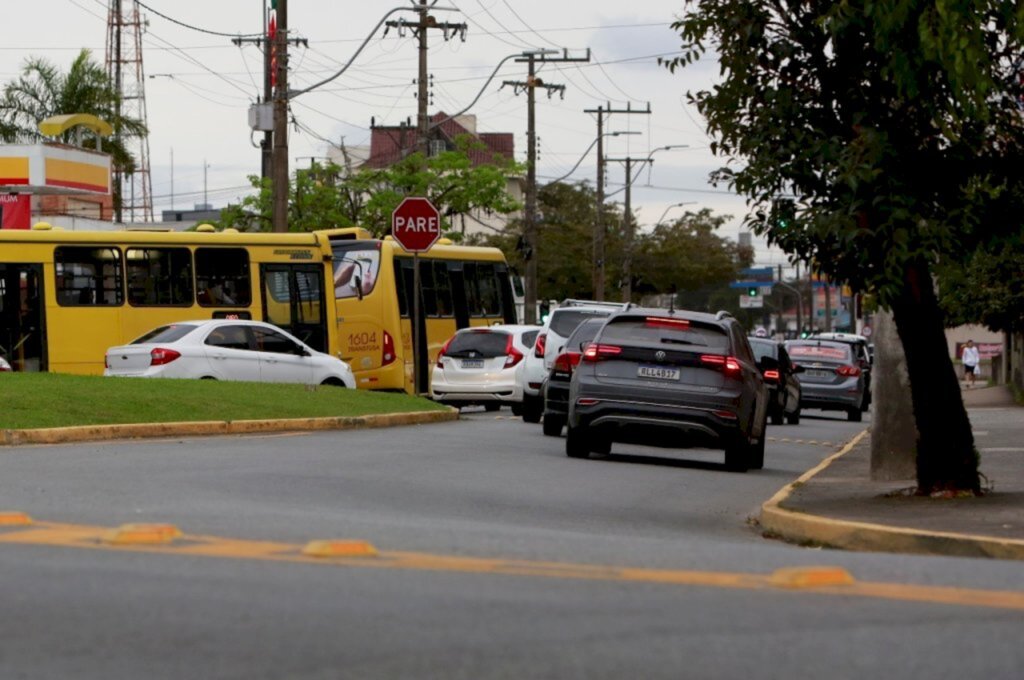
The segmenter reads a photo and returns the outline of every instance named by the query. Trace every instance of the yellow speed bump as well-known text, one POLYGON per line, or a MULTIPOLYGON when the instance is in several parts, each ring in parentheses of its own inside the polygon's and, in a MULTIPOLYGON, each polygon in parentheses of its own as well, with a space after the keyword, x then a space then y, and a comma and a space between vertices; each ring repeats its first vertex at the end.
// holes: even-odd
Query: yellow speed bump
POLYGON ((303 548, 302 552, 305 556, 322 558, 376 557, 378 553, 375 547, 367 541, 359 540, 346 540, 334 539, 332 540, 315 540, 310 542, 303 548))
POLYGON ((788 567, 775 570, 769 578, 769 583, 774 586, 784 588, 807 588, 841 586, 852 585, 855 581, 852 575, 844 568, 831 566, 812 566, 808 567, 788 567))
POLYGON ((0 511, 0 526, 18 526, 31 525, 33 521, 30 516, 23 512, 17 511, 0 511))
POLYGON ((170 524, 134 524, 125 524, 104 534, 102 539, 105 543, 117 545, 152 544, 162 544, 169 543, 175 539, 182 536, 182 532, 175 526, 170 524))

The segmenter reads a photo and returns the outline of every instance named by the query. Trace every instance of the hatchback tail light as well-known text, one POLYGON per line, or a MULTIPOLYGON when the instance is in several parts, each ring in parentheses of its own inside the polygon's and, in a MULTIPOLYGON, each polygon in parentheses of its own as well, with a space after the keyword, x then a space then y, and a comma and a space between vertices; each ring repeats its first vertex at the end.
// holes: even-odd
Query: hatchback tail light
POLYGON ((605 360, 620 355, 622 351, 622 347, 611 345, 607 345, 592 343, 587 346, 582 355, 582 360, 588 362, 595 362, 605 360))
POLYGON ((524 355, 514 347, 512 335, 508 335, 508 338, 506 348, 506 360, 504 366, 506 368, 512 367, 518 364, 524 357, 524 355))
POLYGON ((736 357, 720 355, 702 355, 700 358, 702 363, 710 368, 716 368, 722 371, 726 377, 738 378, 742 371, 740 363, 736 357))
POLYGON ((763 377, 766 381, 775 382, 779 382, 780 374, 778 370, 771 369, 764 371, 763 377))
POLYGON ((861 370, 859 367, 851 365, 844 365, 836 368, 835 371, 839 376, 848 377, 856 377, 861 375, 861 370))
POLYGON ((393 337, 385 330, 382 333, 383 340, 382 345, 381 365, 384 366, 393 363, 396 359, 395 345, 393 337))
POLYGON ((578 352, 568 351, 570 352, 564 352, 556 357, 553 366, 553 370, 556 371, 571 374, 573 370, 580 362, 582 355, 578 352))
POLYGON ((439 352, 436 359, 436 365, 438 368, 442 368, 442 359, 446 354, 447 351, 455 336, 452 336, 443 346, 439 352))
POLYGON ((151 358, 150 365, 153 366, 165 365, 172 362, 181 356, 180 352, 178 352, 172 349, 160 348, 156 348, 150 351, 151 358))
POLYGON ((543 358, 545 354, 546 346, 546 333, 542 333, 537 336, 535 341, 534 350, 534 356, 538 358, 543 358))

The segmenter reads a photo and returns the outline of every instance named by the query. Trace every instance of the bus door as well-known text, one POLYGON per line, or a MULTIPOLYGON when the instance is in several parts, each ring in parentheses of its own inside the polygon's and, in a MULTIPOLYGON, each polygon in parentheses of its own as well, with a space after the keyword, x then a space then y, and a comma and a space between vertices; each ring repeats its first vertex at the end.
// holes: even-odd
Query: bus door
MULTIPOLYGON (((418 327, 417 346, 413 352, 413 370, 419 373, 419 383, 424 392, 428 390, 431 365, 429 361, 425 307, 421 290, 420 305, 421 312, 418 327)), ((413 301, 415 293, 414 282, 413 259, 407 257, 395 258, 395 267, 398 283, 404 292, 406 303, 403 316, 408 318, 411 330, 413 307, 413 301)), ((431 260, 420 259, 421 285, 424 265, 430 266, 431 260)))
POLYGON ((260 264, 263 293, 263 320, 287 331, 317 351, 328 352, 328 338, 326 324, 326 307, 324 299, 324 273, 322 265, 304 264, 260 264))
POLYGON ((47 370, 43 293, 42 266, 38 264, 20 264, 0 263, 0 355, 4 356, 16 371, 31 372, 47 370))
POLYGON ((454 314, 457 329, 467 328, 470 324, 470 315, 466 292, 466 283, 464 271, 464 263, 460 261, 449 261, 448 264, 453 298, 454 310, 454 314))

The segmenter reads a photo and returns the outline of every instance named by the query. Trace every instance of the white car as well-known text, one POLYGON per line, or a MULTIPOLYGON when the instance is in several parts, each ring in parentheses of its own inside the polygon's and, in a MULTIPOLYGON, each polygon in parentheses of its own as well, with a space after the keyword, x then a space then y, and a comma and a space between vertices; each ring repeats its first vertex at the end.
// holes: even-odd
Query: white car
POLYGON ((0 372, 12 372, 12 367, 3 356, 0 356, 0 372))
POLYGON ((526 358, 522 376, 523 402, 521 408, 521 414, 525 422, 536 423, 540 421, 544 408, 542 386, 556 358, 561 352, 569 335, 586 319, 598 317, 606 317, 625 308, 627 303, 604 302, 568 299, 551 312, 546 322, 541 328, 533 349, 526 358))
POLYGON ((314 350, 280 328, 265 322, 217 319, 179 322, 159 327, 138 338, 128 345, 112 347, 106 351, 104 376, 113 376, 211 379, 236 381, 298 383, 310 385, 333 385, 354 388, 355 383, 350 366, 339 359, 314 350))
POLYGON ((482 404, 489 411, 498 410, 503 403, 519 404, 523 399, 521 375, 524 357, 529 353, 539 329, 538 326, 514 325, 462 328, 449 339, 440 352, 432 372, 430 390, 431 398, 439 402, 455 406, 482 404))

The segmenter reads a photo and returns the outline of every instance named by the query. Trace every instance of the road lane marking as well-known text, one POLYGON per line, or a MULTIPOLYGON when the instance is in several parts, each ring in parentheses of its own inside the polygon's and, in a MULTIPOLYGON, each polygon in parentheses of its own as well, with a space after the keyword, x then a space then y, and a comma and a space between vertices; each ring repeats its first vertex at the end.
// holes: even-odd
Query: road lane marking
MULTIPOLYGON (((307 545, 184 534, 167 544, 111 544, 102 540, 111 527, 75 525, 37 521, 30 527, 0 527, 0 544, 15 544, 126 552, 233 559, 244 559, 343 567, 466 573, 557 579, 641 583, 680 586, 724 588, 854 597, 1024 611, 1024 591, 1001 591, 850 580, 829 578, 792 579, 780 569, 773 574, 761 574, 687 570, 674 570, 443 555, 400 551, 379 551, 377 555, 330 557, 309 556, 302 552, 307 545)), ((803 571, 828 570, 840 571, 839 567, 812 567, 803 571)))

